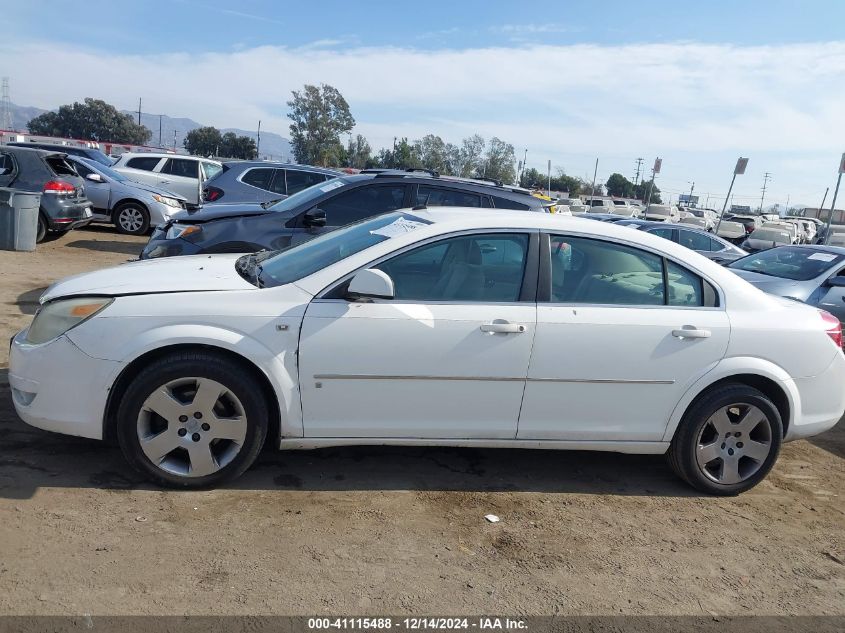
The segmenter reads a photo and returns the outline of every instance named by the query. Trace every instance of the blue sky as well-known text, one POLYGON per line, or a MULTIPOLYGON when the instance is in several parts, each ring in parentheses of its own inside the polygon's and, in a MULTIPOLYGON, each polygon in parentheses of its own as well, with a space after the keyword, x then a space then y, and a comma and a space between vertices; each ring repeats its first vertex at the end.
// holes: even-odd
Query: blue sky
POLYGON ((92 0, 58 10, 56 3, 32 0, 4 5, 4 38, 0 42, 0 75, 10 75, 14 103, 50 108, 92 95, 124 108, 136 107, 139 95, 150 112, 188 117, 221 127, 253 128, 260 117, 263 128, 287 135, 285 100, 304 83, 332 83, 348 98, 358 126, 376 148, 390 143, 393 136, 416 138, 431 131, 454 143, 475 132, 513 142, 519 157, 528 148, 529 164, 544 169, 547 160, 576 176, 589 175, 598 156, 600 181, 616 170, 632 178, 637 157, 664 157, 664 170, 657 183, 675 195, 696 181, 696 191, 723 196, 737 155, 750 156, 749 172, 738 181, 735 203, 758 198, 764 170, 774 174, 767 200, 816 205, 834 178, 839 154, 845 150, 845 0, 795 1, 491 2, 310 2, 181 0, 132 2, 92 0))

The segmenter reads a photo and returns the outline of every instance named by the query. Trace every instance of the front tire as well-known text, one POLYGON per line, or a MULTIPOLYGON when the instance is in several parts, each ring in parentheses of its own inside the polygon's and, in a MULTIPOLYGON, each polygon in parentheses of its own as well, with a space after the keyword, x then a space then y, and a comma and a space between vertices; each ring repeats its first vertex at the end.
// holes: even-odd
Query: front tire
POLYGON ((113 221, 119 232, 128 235, 142 235, 146 234, 150 226, 150 216, 148 210, 141 203, 129 202, 120 205, 116 208, 113 214, 113 221))
POLYGON ((686 412, 676 432, 667 455, 669 464, 678 476, 700 491, 723 496, 735 495, 752 488, 766 476, 775 463, 782 443, 783 426, 779 410, 768 397, 758 390, 740 383, 732 383, 715 388, 698 399, 686 412))
POLYGON ((145 475, 160 485, 177 488, 204 488, 216 486, 239 476, 252 465, 262 448, 268 429, 268 408, 262 389, 241 366, 220 355, 204 352, 181 352, 153 362, 139 373, 122 396, 117 414, 117 435, 120 446, 128 461, 145 475))

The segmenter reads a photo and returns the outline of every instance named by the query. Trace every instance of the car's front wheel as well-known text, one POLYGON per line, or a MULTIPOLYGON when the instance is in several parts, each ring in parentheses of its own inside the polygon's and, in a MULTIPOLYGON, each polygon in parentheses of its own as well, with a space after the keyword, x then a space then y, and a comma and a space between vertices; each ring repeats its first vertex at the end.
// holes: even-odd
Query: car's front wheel
POLYGON ((673 439, 668 454, 670 466, 680 477, 699 490, 716 495, 736 495, 753 487, 767 475, 776 461, 782 441, 783 427, 780 413, 772 401, 760 391, 744 384, 734 383, 716 387, 697 400, 685 414, 673 439))
POLYGON ((148 210, 142 205, 138 203, 130 202, 122 204, 114 210, 113 219, 114 223, 119 232, 130 235, 143 235, 149 230, 150 224, 150 216, 148 210))
POLYGON ((117 414, 117 435, 120 446, 129 462, 159 484, 181 488, 195 488, 215 486, 239 476, 255 461, 267 434, 268 416, 267 402, 260 387, 241 366, 217 354, 202 352, 182 352, 157 360, 142 370, 123 394, 117 414))

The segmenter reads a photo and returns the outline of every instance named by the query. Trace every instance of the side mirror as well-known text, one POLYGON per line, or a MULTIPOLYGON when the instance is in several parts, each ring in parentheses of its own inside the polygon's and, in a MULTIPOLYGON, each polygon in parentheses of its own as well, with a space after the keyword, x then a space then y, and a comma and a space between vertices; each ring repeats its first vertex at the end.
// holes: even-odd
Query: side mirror
POLYGON ((353 300, 366 298, 393 299, 395 294, 394 284, 392 279, 385 272, 375 269, 366 269, 358 272, 352 279, 349 284, 347 291, 347 297, 353 300))
POLYGON ((307 227, 324 227, 326 224, 326 212, 318 208, 314 208, 304 213, 303 219, 303 225, 307 227))
POLYGON ((826 281, 825 285, 829 287, 838 287, 840 288, 845 287, 845 276, 837 276, 830 278, 826 281))
POLYGON ((98 183, 103 183, 104 179, 99 174, 95 173, 91 173, 86 176, 87 180, 98 183))

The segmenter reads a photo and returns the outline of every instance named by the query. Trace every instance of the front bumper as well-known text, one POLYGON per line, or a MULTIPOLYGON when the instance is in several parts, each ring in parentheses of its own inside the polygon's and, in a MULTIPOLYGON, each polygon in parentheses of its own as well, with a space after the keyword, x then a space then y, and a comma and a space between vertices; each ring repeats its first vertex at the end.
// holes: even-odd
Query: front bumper
POLYGON ((164 232, 156 229, 152 236, 140 255, 140 259, 148 259, 186 255, 192 255, 199 254, 201 250, 199 246, 181 238, 169 239, 164 238, 164 232))
POLYGON ((14 407, 19 417, 28 424, 49 431, 95 439, 103 439, 103 417, 110 388, 122 367, 122 363, 92 358, 83 352, 64 335, 44 344, 36 345, 25 342, 26 330, 22 330, 13 338, 10 351, 9 379, 14 407))

